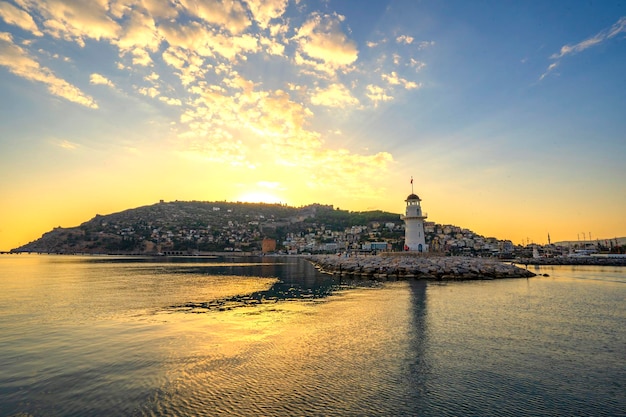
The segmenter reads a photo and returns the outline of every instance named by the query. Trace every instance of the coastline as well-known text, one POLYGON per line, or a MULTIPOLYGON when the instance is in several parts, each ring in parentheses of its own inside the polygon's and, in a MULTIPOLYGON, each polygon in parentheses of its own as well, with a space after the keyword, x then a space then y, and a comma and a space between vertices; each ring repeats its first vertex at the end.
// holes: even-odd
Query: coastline
POLYGON ((359 277, 366 279, 388 279, 392 280, 413 279, 440 280, 486 280, 508 278, 527 278, 537 276, 533 272, 509 263, 504 263, 488 258, 454 257, 435 256, 400 253, 389 253, 380 255, 357 255, 353 256, 323 255, 312 255, 306 257, 320 272, 340 276, 359 277))

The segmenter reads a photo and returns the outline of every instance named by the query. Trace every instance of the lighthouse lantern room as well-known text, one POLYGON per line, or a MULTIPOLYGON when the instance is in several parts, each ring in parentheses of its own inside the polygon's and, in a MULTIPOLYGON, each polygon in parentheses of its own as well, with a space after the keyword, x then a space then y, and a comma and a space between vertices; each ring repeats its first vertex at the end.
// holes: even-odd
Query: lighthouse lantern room
POLYGON ((413 178, 411 178, 411 184, 412 192, 406 199, 406 212, 401 218, 405 223, 405 240, 404 251, 428 252, 428 247, 425 242, 424 225, 424 221, 427 217, 426 213, 422 213, 422 209, 420 204, 421 200, 413 191, 413 178))

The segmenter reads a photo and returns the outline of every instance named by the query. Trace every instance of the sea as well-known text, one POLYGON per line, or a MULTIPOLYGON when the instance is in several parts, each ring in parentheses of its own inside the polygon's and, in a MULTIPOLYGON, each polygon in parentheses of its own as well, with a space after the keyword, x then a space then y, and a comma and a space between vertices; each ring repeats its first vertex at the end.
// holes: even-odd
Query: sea
POLYGON ((140 257, 37 255, 0 255, 0 416, 547 416, 626 416, 626 267, 559 266, 528 267, 539 276, 531 278, 457 282, 344 280, 317 272, 310 263, 299 257, 140 257))

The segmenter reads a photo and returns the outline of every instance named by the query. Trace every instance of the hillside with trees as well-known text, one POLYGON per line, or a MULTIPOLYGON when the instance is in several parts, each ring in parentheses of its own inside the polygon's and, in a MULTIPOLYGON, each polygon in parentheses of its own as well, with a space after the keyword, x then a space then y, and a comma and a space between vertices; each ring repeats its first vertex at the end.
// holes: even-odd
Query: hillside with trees
POLYGON ((263 238, 273 238, 280 243, 292 236, 322 231, 341 231, 355 225, 366 226, 373 223, 385 223, 392 222, 401 226, 400 215, 381 211, 355 212, 337 209, 331 206, 315 204, 297 208, 278 204, 220 202, 175 201, 154 204, 107 215, 99 215, 75 227, 58 227, 44 234, 41 238, 13 250, 14 252, 65 253, 100 253, 145 254, 168 252, 180 252, 184 253, 233 250, 248 251, 260 251, 263 238))

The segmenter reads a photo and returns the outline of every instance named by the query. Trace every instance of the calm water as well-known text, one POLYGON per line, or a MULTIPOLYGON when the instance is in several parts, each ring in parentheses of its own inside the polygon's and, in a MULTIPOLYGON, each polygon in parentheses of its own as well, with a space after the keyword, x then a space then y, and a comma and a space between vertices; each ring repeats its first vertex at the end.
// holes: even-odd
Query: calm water
POLYGON ((298 259, 125 258, 0 255, 0 416, 212 416, 216 415, 373 416, 626 416, 626 268, 588 267, 543 267, 536 271, 551 277, 454 283, 396 282, 340 282, 319 274, 307 263, 298 259))

